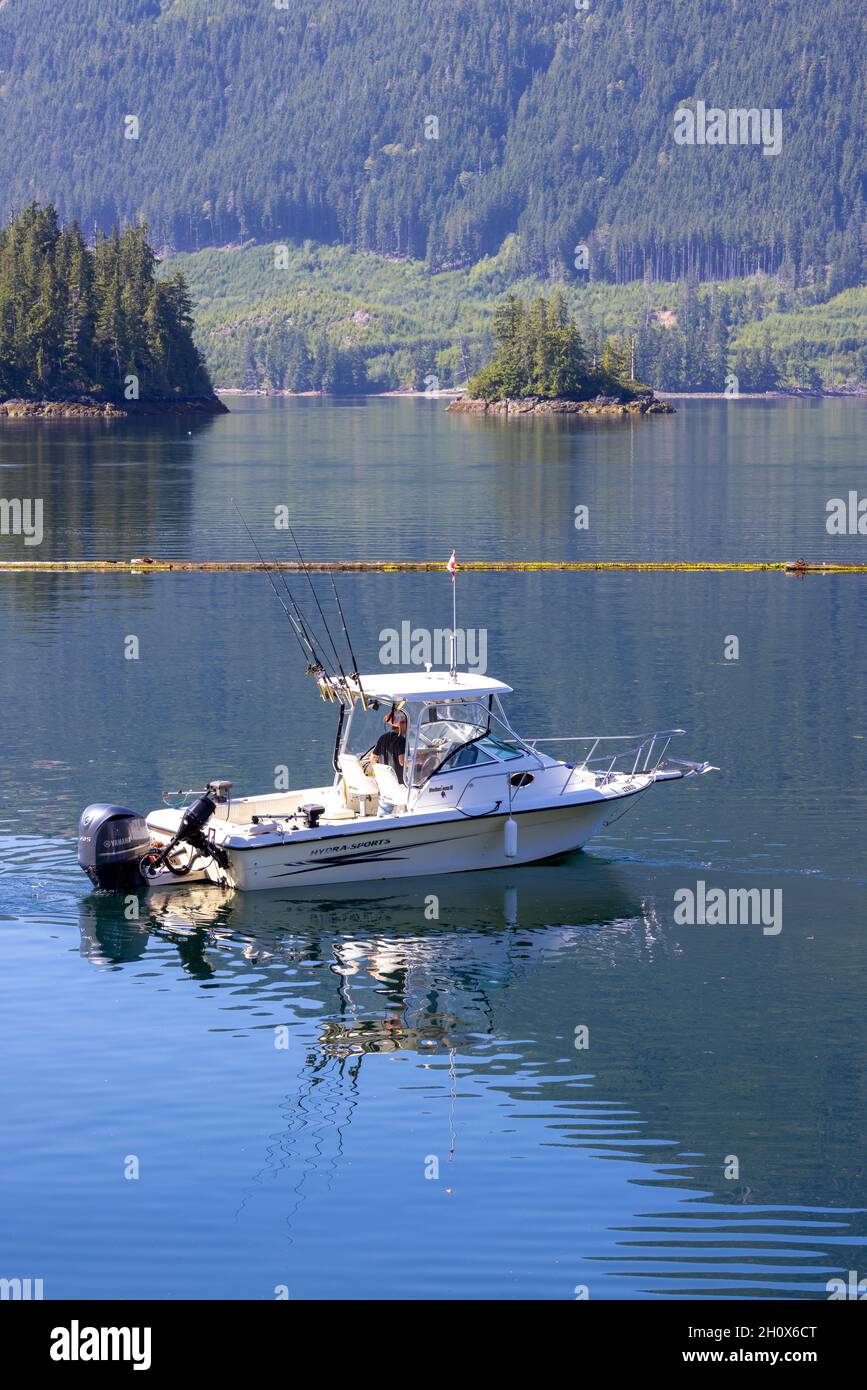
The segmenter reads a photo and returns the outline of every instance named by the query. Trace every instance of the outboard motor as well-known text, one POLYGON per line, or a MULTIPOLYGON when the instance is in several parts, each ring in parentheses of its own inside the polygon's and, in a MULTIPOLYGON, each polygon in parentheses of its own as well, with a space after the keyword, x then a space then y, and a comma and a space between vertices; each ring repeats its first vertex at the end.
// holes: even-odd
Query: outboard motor
POLYGON ((150 845, 150 836, 145 819, 141 814, 121 806, 100 803, 89 806, 82 814, 79 822, 78 855, 79 863, 96 888, 116 892, 134 892, 146 883, 140 871, 140 862, 150 845))

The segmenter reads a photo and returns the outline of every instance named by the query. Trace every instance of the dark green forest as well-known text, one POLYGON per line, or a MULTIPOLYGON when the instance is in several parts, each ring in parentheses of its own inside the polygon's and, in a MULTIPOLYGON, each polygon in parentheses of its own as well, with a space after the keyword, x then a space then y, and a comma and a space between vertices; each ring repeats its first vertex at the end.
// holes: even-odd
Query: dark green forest
POLYGON ((459 0, 436 6, 405 0, 77 0, 72 6, 8 0, 0 9, 0 216, 38 197, 90 231, 146 220, 158 245, 190 250, 247 239, 329 242, 389 256, 416 257, 436 271, 472 264, 518 233, 519 275, 617 281, 705 280, 779 271, 795 285, 817 285, 827 297, 862 280, 865 220, 860 124, 864 107, 864 10, 860 0, 766 0, 762 5, 741 0, 593 0, 577 11, 572 0, 459 0), (770 158, 755 146, 678 146, 673 139, 674 111, 697 103, 782 110, 782 151, 770 158))
POLYGON ((211 395, 209 375, 193 342, 191 305, 185 282, 180 273, 155 280, 155 256, 144 226, 127 226, 122 233, 98 234, 90 246, 75 220, 60 228, 54 207, 31 204, 0 231, 0 395, 55 398, 94 393, 107 400, 150 400, 211 395))
POLYGON ((287 391, 297 393, 314 391, 327 394, 348 395, 363 393, 377 387, 368 377, 365 353, 352 346, 341 347, 324 329, 311 334, 281 318, 258 333, 245 330, 240 345, 240 373, 231 385, 239 385, 245 390, 287 391))

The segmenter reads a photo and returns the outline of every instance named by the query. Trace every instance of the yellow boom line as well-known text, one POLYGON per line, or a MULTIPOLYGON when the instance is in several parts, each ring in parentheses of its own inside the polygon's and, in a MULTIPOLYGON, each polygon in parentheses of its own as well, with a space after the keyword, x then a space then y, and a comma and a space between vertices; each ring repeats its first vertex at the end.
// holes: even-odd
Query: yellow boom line
MULTIPOLYGON (((472 560, 461 562, 462 572, 596 572, 601 571, 728 572, 777 571, 792 573, 854 574, 867 572, 867 563, 814 563, 802 561, 750 561, 744 562, 608 560, 584 561, 513 561, 472 560)), ((266 566, 259 562, 161 560, 149 557, 127 560, 0 560, 0 573, 96 573, 100 574, 198 572, 271 572, 304 573, 301 563, 291 561, 272 561, 266 566)), ((306 570, 315 573, 360 573, 443 572, 446 566, 440 561, 419 561, 349 560, 338 561, 306 562, 306 570)))

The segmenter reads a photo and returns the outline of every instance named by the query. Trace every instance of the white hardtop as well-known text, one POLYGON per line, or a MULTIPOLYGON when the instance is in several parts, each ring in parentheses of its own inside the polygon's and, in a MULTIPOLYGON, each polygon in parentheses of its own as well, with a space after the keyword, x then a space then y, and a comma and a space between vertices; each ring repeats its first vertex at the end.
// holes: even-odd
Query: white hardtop
POLYGON ((511 687, 497 680, 470 672, 416 671, 406 672, 381 672, 357 677, 357 681, 350 679, 349 684, 355 690, 359 682, 366 699, 374 698, 380 701, 416 701, 450 699, 480 699, 490 695, 511 694, 511 687))

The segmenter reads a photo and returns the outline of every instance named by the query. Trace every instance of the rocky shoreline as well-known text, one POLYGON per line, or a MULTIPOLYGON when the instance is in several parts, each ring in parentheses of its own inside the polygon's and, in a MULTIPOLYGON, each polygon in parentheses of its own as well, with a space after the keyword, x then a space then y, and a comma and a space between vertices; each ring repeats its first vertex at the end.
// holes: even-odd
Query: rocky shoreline
POLYGON ((11 419, 119 419, 158 415, 214 415, 228 412, 228 407, 215 396, 211 397, 193 397, 163 400, 114 402, 100 401, 93 397, 83 397, 64 400, 33 400, 18 398, 0 400, 0 417, 11 419))
POLYGON ((676 410, 669 402, 658 400, 651 391, 626 402, 616 397, 598 396, 585 402, 561 398, 550 399, 535 397, 502 400, 490 402, 481 399, 461 397, 447 406, 447 412, 514 416, 521 416, 545 414, 563 414, 587 416, 617 416, 621 417, 652 414, 673 414, 676 410))

